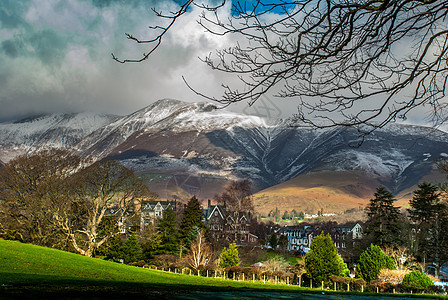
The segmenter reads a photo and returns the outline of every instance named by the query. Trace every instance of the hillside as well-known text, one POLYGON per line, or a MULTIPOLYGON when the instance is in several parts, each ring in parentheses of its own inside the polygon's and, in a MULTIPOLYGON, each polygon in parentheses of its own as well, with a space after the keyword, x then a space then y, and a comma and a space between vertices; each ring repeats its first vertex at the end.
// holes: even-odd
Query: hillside
POLYGON ((223 299, 238 297, 250 298, 257 297, 274 299, 278 298, 277 292, 295 293, 288 296, 290 298, 314 299, 308 297, 302 298, 298 291, 304 291, 297 286, 247 281, 243 282, 216 278, 185 275, 129 266, 94 258, 85 257, 77 254, 11 241, 0 240, 0 299, 87 299, 120 299, 137 296, 147 299, 223 299))

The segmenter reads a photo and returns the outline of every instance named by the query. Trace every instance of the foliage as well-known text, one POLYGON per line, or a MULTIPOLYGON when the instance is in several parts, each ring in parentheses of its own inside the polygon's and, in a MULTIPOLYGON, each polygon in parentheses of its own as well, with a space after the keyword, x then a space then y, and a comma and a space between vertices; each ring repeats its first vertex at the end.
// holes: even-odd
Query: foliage
POLYGON ((123 247, 123 243, 122 239, 120 235, 115 235, 115 236, 109 239, 107 243, 108 244, 104 244, 100 247, 99 248, 97 252, 100 254, 104 254, 106 260, 111 260, 116 262, 120 262, 121 259, 123 259, 123 255, 122 251, 123 247))
POLYGON ((220 255, 220 259, 219 266, 223 268, 235 266, 237 266, 240 264, 239 261, 239 255, 237 247, 235 242, 231 243, 227 249, 225 246, 220 255))
POLYGON ((286 251, 287 249, 287 247, 289 242, 287 236, 283 235, 280 235, 280 237, 278 241, 278 244, 281 250, 286 251))
POLYGON ((403 281, 403 285, 404 285, 410 288, 417 289, 426 289, 434 285, 430 278, 425 274, 418 271, 412 271, 404 276, 403 281))
POLYGON ((400 245, 401 241, 400 234, 400 229, 398 224, 399 217, 400 215, 399 208, 393 205, 396 200, 390 192, 383 187, 378 187, 374 195, 366 209, 368 218, 366 233, 369 237, 371 242, 380 246, 387 245, 400 245))
POLYGON ((177 227, 177 223, 175 214, 172 208, 168 207, 163 213, 163 217, 159 221, 157 225, 157 229, 160 235, 161 242, 159 247, 156 252, 158 254, 164 254, 162 253, 171 254, 176 254, 179 249, 179 235, 177 227))
POLYGON ((278 244, 278 239, 276 233, 272 233, 269 237, 268 241, 270 246, 274 249, 276 249, 278 244))
POLYGON ((132 233, 127 239, 124 243, 121 251, 123 254, 124 263, 128 264, 136 262, 142 259, 142 249, 136 237, 135 233, 132 233))
POLYGON ((447 222, 445 213, 447 208, 446 204, 440 201, 441 195, 438 186, 424 182, 418 185, 418 189, 414 193, 413 198, 409 201, 410 207, 408 210, 410 218, 414 223, 415 235, 414 251, 419 258, 432 259, 438 263, 440 262, 444 246, 442 245, 445 240, 446 242, 446 231, 444 234, 444 223, 447 222))
POLYGON ((141 230, 138 236, 139 241, 142 248, 142 254, 144 259, 148 261, 153 258, 160 246, 162 241, 156 226, 153 222, 151 222, 141 230))
POLYGON ((338 252, 329 234, 325 235, 322 232, 321 234, 313 238, 310 248, 310 250, 305 257, 305 268, 308 274, 310 274, 313 279, 319 282, 322 281, 327 281, 331 275, 344 276, 348 276, 348 269, 338 252))
POLYGON ((369 282, 372 280, 376 280, 382 269, 396 269, 395 265, 392 259, 382 251, 380 247, 376 245, 372 244, 361 254, 358 264, 357 269, 363 279, 369 282))
POLYGON ((196 196, 193 196, 188 202, 185 208, 179 228, 179 233, 182 239, 188 244, 197 237, 197 229, 205 228, 202 221, 202 210, 201 205, 199 201, 196 196), (192 236, 192 231, 196 226, 196 232, 192 236))

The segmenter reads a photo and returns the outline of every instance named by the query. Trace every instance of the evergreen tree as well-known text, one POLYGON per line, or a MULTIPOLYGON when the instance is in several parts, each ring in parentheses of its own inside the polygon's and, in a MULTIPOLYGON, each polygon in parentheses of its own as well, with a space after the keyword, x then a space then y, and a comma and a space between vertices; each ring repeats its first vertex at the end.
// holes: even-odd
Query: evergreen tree
POLYGON ((399 208, 394 206, 395 199, 392 194, 383 187, 378 187, 374 195, 366 209, 368 218, 366 232, 371 242, 381 246, 386 245, 400 245, 402 241, 400 237, 399 218, 400 215, 399 208))
POLYGON ((120 262, 120 260, 124 259, 124 256, 122 251, 123 243, 122 239, 120 235, 116 235, 111 238, 107 242, 106 246, 100 248, 100 251, 105 255, 105 259, 107 260, 111 260, 116 262, 120 262))
POLYGON ((121 251, 123 255, 124 263, 128 264, 131 263, 138 261, 142 259, 142 250, 141 246, 136 237, 135 233, 132 233, 124 243, 121 251))
POLYGON ((312 278, 318 282, 325 281, 332 275, 341 276, 348 276, 348 268, 339 254, 329 234, 325 235, 322 232, 320 235, 313 238, 310 248, 310 250, 305 257, 305 268, 307 272, 312 278))
POLYGON ((184 242, 189 246, 190 242, 196 239, 196 237, 199 231, 204 228, 202 220, 203 216, 203 212, 199 201, 196 196, 193 196, 188 202, 185 208, 183 216, 180 224, 179 231, 181 237, 184 242))
POLYGON ((418 187, 409 203, 411 208, 408 210, 410 218, 414 223, 415 231, 415 236, 414 251, 417 257, 423 260, 434 260, 438 266, 444 255, 446 239, 446 232, 444 232, 444 223, 446 223, 446 205, 441 200, 441 194, 438 187, 429 183, 423 182, 418 187))
POLYGON ((286 251, 287 249, 287 247, 289 242, 287 236, 286 236, 282 234, 279 239, 278 242, 278 244, 280 248, 282 251, 286 251))
POLYGON ((155 252, 158 254, 177 254, 179 247, 179 235, 177 227, 177 223, 175 214, 171 207, 168 207, 163 213, 163 217, 159 220, 157 228, 158 232, 159 232, 161 241, 159 249, 155 252))
POLYGON ((394 269, 396 268, 392 258, 387 255, 383 252, 379 246, 372 244, 361 254, 358 264, 358 271, 361 275, 362 278, 368 282, 377 279, 381 269, 394 269))
POLYGON ((274 233, 272 233, 269 237, 268 242, 270 246, 274 249, 276 249, 278 244, 278 239, 276 234, 274 233))
POLYGON ((139 241, 142 248, 143 259, 148 260, 152 259, 156 255, 159 248, 161 244, 161 238, 160 234, 157 229, 156 225, 152 221, 144 227, 143 231, 140 232, 139 237, 139 241))
POLYGON ((231 243, 227 249, 225 246, 220 255, 220 261, 219 263, 220 267, 224 268, 233 266, 237 266, 240 264, 239 261, 239 253, 235 242, 231 243))

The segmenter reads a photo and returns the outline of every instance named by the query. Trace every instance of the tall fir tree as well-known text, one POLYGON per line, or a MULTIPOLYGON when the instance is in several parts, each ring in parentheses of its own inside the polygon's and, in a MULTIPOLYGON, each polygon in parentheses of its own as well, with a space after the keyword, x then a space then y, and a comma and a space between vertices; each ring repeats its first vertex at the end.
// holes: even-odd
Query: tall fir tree
POLYGON ((410 207, 408 210, 410 218, 414 223, 415 235, 414 252, 419 259, 423 261, 427 261, 431 260, 435 262, 438 267, 441 259, 445 258, 447 242, 447 232, 445 231, 447 220, 446 215, 447 205, 441 201, 441 194, 438 187, 429 183, 424 182, 418 185, 418 189, 414 191, 413 198, 409 201, 410 207))
POLYGON ((179 235, 175 213, 171 207, 168 207, 163 213, 163 217, 158 221, 157 229, 160 235, 161 242, 156 254, 176 254, 179 250, 179 235))
POLYGON ((378 187, 374 195, 366 209, 368 218, 366 233, 371 243, 382 246, 390 245, 389 246, 399 245, 403 242, 400 236, 399 218, 400 214, 399 207, 395 207, 393 203, 397 201, 390 192, 383 187, 378 187))
POLYGON ((227 249, 225 246, 220 255, 220 261, 219 263, 220 267, 224 268, 233 266, 237 266, 240 264, 239 259, 239 253, 235 242, 231 243, 227 249))
POLYGON ((136 233, 132 233, 127 239, 122 246, 122 251, 123 255, 124 263, 128 264, 131 263, 141 260, 143 257, 142 252, 142 248, 135 234, 136 233))
POLYGON ((203 211, 200 203, 196 196, 193 196, 188 202, 185 208, 184 212, 179 228, 180 237, 188 248, 191 241, 195 240, 198 233, 201 229, 205 229, 202 221, 203 215, 203 211))

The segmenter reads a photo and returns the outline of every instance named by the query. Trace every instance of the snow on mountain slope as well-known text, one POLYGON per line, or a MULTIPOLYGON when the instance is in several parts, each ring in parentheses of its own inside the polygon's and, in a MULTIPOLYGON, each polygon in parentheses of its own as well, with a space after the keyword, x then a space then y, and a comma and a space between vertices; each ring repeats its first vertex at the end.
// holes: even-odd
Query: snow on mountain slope
POLYGON ((315 129, 289 127, 285 122, 230 112, 208 103, 190 103, 164 98, 128 116, 120 117, 97 116, 86 114, 45 116, 14 123, 0 123, 1 148, 0 159, 5 161, 21 153, 52 147, 71 149, 76 153, 96 159, 110 156, 138 172, 159 172, 172 176, 180 174, 202 178, 219 178, 223 180, 250 178, 258 189, 266 188, 292 179, 300 175, 327 172, 334 174, 344 171, 361 172, 397 192, 410 187, 434 169, 434 161, 448 152, 448 133, 420 126, 392 124, 365 137, 364 142, 359 146, 359 133, 351 128, 315 129))
POLYGON ((59 114, 45 115, 29 118, 14 122, 0 123, 0 159, 6 162, 19 155, 43 149, 56 148, 68 148, 77 143, 92 132, 116 119, 116 116, 100 115, 89 113, 81 113, 77 114, 59 114))

